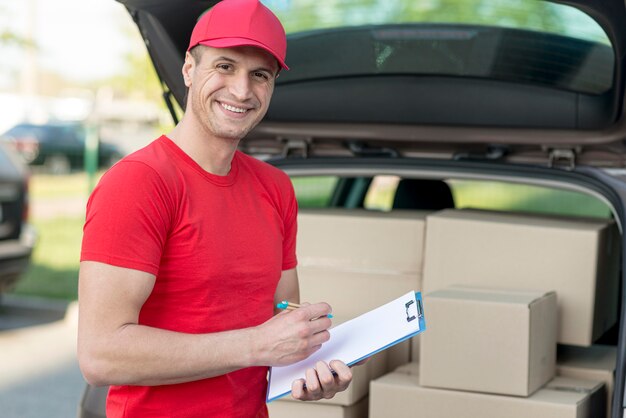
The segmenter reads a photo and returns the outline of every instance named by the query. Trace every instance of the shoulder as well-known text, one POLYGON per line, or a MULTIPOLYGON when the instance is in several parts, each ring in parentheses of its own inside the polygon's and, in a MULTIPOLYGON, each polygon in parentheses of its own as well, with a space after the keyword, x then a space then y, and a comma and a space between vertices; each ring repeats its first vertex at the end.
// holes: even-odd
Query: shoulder
POLYGON ((254 174, 255 176, 260 177, 267 181, 272 181, 283 185, 287 184, 291 185, 291 181, 287 174, 279 168, 237 150, 237 157, 241 165, 245 167, 250 172, 254 174))
POLYGON ((101 181, 111 181, 115 179, 122 182, 131 187, 134 182, 139 182, 145 185, 151 183, 161 183, 164 185, 169 184, 171 179, 181 178, 176 173, 177 167, 167 146, 165 137, 160 137, 148 145, 130 154, 123 158, 107 171, 101 181))
POLYGON ((90 200, 99 200, 105 202, 113 202, 124 198, 135 200, 149 200, 160 199, 166 202, 177 200, 171 193, 177 189, 174 183, 179 176, 173 175, 172 160, 159 138, 143 148, 124 157, 108 170, 102 177, 93 192, 90 200))
POLYGON ((131 162, 151 168, 158 172, 167 167, 171 166, 171 156, 166 144, 166 137, 160 137, 144 147, 128 155, 119 161, 125 163, 131 162))
POLYGON ((284 171, 266 162, 262 161, 238 151, 237 158, 249 178, 254 179, 254 183, 259 190, 263 190, 271 199, 284 215, 287 216, 295 212, 297 206, 294 188, 290 178, 284 171))

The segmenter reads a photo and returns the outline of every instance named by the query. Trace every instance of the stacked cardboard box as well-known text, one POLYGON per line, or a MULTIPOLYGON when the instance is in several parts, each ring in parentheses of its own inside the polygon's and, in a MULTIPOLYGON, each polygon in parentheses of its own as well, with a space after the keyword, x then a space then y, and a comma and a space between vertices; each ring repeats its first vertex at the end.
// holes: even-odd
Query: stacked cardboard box
POLYGON ((599 381, 604 383, 606 387, 606 404, 607 418, 610 417, 611 405, 614 383, 614 378, 617 352, 615 346, 597 345, 589 347, 559 346, 557 352, 557 363, 556 374, 560 376, 572 378, 594 380, 599 381))
POLYGON ((420 348, 420 378, 423 386, 521 396, 529 396, 546 383, 554 376, 556 360, 556 296, 554 292, 519 292, 458 287, 439 290, 426 295, 424 301, 428 329, 422 337, 420 348))
POLYGON ((363 418, 368 416, 368 398, 366 397, 351 405, 346 406, 331 404, 327 404, 316 402, 303 402, 295 401, 291 402, 279 401, 275 401, 268 404, 269 416, 273 418, 275 417, 296 418, 363 418))
POLYGON ((361 210, 303 210, 299 213, 297 247, 299 264, 298 269, 301 299, 311 302, 325 301, 331 304, 334 314, 349 318, 355 317, 386 303, 411 290, 421 290, 426 217, 430 212, 407 211, 386 213, 361 210))
POLYGON ((614 359, 607 359, 605 366, 600 362, 597 347, 588 347, 615 323, 617 316, 619 241, 615 224, 611 221, 464 210, 444 210, 427 217, 423 288, 427 330, 421 337, 418 363, 412 363, 373 381, 370 390, 370 417, 393 417, 421 415, 433 417, 597 417, 607 413, 607 385, 611 391, 614 359), (582 347, 561 347, 556 367, 556 342, 582 347))
POLYGON ((532 417, 555 418, 595 418, 604 415, 604 385, 600 382, 557 377, 528 397, 507 396, 475 392, 427 388, 419 384, 419 366, 415 362, 409 364, 372 382, 370 392, 370 418, 409 418, 420 416, 431 418, 504 418, 525 418, 532 417))
POLYGON ((423 289, 425 293, 457 284, 519 290, 551 289, 557 292, 559 307, 559 329, 557 340, 561 344, 589 346, 615 323, 617 318, 619 250, 618 234, 614 221, 529 215, 467 210, 445 210, 428 216, 426 241, 423 289))
MULTIPOLYGON (((392 300, 409 291, 421 289, 426 215, 431 212, 410 212, 386 213, 361 210, 303 210, 299 212, 298 224, 299 228, 297 246, 299 263, 298 270, 301 300, 311 302, 326 301, 333 307, 333 326, 353 318, 392 300)), ((411 341, 407 341, 373 356, 365 365, 353 367, 353 381, 347 391, 337 394, 333 399, 307 403, 292 400, 289 396, 268 404, 271 418, 316 416, 367 417, 367 399, 370 381, 409 361, 411 353, 411 341)))

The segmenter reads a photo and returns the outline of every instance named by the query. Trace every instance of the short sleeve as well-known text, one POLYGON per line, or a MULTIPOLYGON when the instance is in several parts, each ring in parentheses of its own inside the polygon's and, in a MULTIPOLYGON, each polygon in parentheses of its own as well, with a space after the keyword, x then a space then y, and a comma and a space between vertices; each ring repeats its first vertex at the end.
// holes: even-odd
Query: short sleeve
POLYGON ((283 215, 284 228, 283 249, 283 261, 282 270, 287 270, 295 268, 297 264, 296 249, 297 223, 297 218, 298 208, 294 190, 291 182, 287 176, 284 177, 288 178, 284 187, 284 200, 286 209, 283 215))
POLYGON ((166 241, 172 217, 172 201, 163 181, 157 172, 145 163, 137 161, 122 161, 115 165, 104 175, 88 201, 81 253, 81 261, 96 261, 116 266, 139 270, 157 275, 161 257, 166 241))

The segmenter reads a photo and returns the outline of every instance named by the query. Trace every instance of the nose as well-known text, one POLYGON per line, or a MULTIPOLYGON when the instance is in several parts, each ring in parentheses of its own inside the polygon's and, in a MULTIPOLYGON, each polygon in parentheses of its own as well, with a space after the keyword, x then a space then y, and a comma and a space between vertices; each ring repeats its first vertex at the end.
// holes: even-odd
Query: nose
POLYGON ((230 80, 229 91, 236 100, 240 101, 244 101, 248 99, 252 96, 251 83, 250 77, 247 73, 243 72, 239 72, 233 76, 230 80))

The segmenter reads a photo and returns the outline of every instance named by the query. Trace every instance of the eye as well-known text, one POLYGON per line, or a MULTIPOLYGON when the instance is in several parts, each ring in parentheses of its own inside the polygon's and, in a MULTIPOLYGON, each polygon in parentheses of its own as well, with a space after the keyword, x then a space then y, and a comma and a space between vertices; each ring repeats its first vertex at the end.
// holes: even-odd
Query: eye
POLYGON ((223 71, 229 71, 234 67, 230 64, 226 63, 219 63, 221 64, 217 64, 216 68, 223 71))
POLYGON ((269 80, 269 76, 267 73, 259 71, 257 71, 253 73, 253 76, 258 79, 265 81, 269 80))

